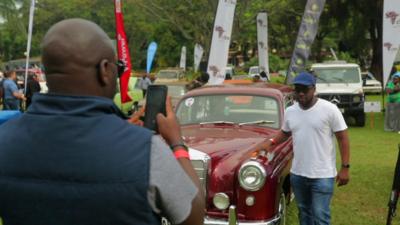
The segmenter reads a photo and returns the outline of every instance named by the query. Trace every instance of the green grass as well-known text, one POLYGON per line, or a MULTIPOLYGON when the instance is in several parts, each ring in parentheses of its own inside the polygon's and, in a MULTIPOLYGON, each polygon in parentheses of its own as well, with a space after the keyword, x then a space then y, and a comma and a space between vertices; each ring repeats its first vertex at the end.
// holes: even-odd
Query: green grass
MULTIPOLYGON (((349 133, 351 152, 351 179, 349 184, 343 187, 336 188, 332 202, 332 224, 339 225, 380 225, 386 223, 387 208, 398 151, 397 145, 400 143, 400 134, 393 132, 387 132, 383 131, 384 113, 374 113, 374 127, 371 127, 371 114, 367 114, 367 121, 366 126, 362 128, 356 127, 349 127, 349 133)), ((288 207, 288 225, 299 224, 297 218, 297 211, 295 201, 288 207)), ((373 96, 367 96, 367 101, 380 101, 382 98, 378 94, 373 96)), ((393 224, 400 224, 400 216, 394 218, 393 224)), ((338 163, 340 163, 340 158, 338 154, 338 163)))

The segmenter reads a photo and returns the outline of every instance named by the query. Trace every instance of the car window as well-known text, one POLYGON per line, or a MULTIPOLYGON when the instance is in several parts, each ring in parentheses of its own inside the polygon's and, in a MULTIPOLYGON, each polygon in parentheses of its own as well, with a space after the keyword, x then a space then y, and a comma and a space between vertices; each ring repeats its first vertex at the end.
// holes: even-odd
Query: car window
POLYGON ((237 123, 248 123, 256 121, 268 121, 268 123, 258 124, 258 126, 266 126, 279 129, 280 125, 280 113, 278 102, 274 98, 263 96, 241 95, 208 95, 206 96, 199 96, 187 98, 182 101, 177 108, 177 117, 182 125, 189 124, 195 124, 207 122, 222 121, 227 121, 237 123))
POLYGON ((358 83, 360 82, 360 78, 358 68, 354 67, 355 68, 313 68, 315 73, 317 77, 317 83, 358 83))
POLYGON ((259 68, 257 67, 251 67, 249 71, 249 74, 258 74, 259 72, 259 68))

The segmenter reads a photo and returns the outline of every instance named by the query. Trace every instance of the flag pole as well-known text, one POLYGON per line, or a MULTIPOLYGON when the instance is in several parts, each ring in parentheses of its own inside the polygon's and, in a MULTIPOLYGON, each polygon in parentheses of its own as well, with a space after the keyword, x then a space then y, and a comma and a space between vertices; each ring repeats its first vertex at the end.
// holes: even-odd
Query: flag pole
POLYGON ((35 6, 35 0, 31 0, 30 10, 29 19, 28 34, 27 45, 26 56, 25 73, 24 90, 24 94, 26 94, 27 88, 27 82, 28 74, 29 62, 31 45, 32 35, 33 25, 33 21, 35 6))

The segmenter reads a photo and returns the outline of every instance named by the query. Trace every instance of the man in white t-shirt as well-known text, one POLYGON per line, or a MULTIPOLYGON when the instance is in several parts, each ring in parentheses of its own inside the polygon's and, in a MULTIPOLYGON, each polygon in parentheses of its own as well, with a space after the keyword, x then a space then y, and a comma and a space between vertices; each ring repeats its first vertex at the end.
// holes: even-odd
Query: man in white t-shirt
POLYGON ((282 142, 292 135, 294 156, 292 164, 290 180, 299 210, 299 220, 301 225, 315 225, 330 224, 330 203, 334 188, 335 178, 339 186, 348 184, 349 178, 349 170, 350 166, 349 161, 350 156, 347 126, 341 113, 337 106, 325 100, 316 97, 315 92, 315 84, 316 80, 314 76, 308 73, 302 72, 294 80, 296 103, 286 109, 284 123, 279 133, 274 137, 270 139, 262 147, 269 151, 273 151, 273 146, 282 142), (336 161, 335 136, 338 142, 341 156, 342 164, 338 174, 336 170, 336 161))

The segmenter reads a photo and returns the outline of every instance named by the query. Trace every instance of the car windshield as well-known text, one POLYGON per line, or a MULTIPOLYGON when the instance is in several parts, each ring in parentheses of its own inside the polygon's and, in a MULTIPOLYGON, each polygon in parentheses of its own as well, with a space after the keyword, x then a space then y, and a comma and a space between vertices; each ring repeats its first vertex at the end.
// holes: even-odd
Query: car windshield
POLYGON ((168 95, 170 95, 172 97, 179 97, 183 96, 186 92, 186 90, 184 86, 182 85, 168 85, 168 95))
POLYGON ((360 78, 358 68, 354 67, 352 68, 313 68, 316 75, 318 79, 317 78, 317 83, 358 83, 360 82, 360 78))
POLYGON ((280 113, 278 102, 274 98, 263 96, 241 95, 233 95, 223 94, 221 95, 211 95, 191 97, 182 100, 177 108, 176 115, 182 125, 189 124, 194 124, 221 123, 221 121, 227 121, 242 125, 249 125, 264 126, 279 129, 280 125, 280 113))
POLYGON ((258 74, 259 72, 259 68, 257 67, 251 67, 249 70, 249 74, 258 74))
POLYGON ((165 79, 163 78, 172 79, 178 79, 178 73, 174 71, 159 71, 157 75, 157 78, 161 78, 165 79))

